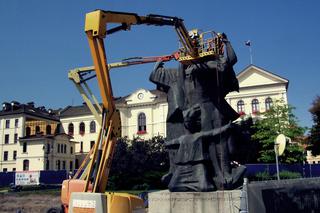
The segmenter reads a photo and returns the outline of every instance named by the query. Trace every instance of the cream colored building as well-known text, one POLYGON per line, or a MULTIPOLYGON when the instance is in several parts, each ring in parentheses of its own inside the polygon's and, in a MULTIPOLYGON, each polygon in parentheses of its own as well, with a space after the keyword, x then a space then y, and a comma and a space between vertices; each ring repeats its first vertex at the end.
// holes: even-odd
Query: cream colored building
POLYGON ((63 134, 57 134, 53 135, 35 135, 28 137, 20 138, 19 141, 18 153, 20 153, 17 157, 16 163, 17 171, 29 171, 46 170, 64 170, 73 171, 75 168, 75 157, 74 152, 75 146, 73 141, 70 141, 70 136, 63 134))
POLYGON ((312 154, 311 150, 307 150, 307 153, 306 160, 308 164, 316 164, 320 163, 320 155, 314 156, 312 154))
POLYGON ((55 116, 52 110, 47 110, 43 107, 35 107, 33 102, 24 105, 14 101, 10 103, 3 103, 2 111, 0 109, 0 171, 15 171, 30 170, 57 169, 59 168, 52 166, 59 161, 68 161, 68 165, 66 169, 70 168, 71 163, 69 162, 73 161, 72 166, 74 165, 74 158, 72 155, 64 156, 56 153, 58 144, 64 144, 63 147, 66 145, 69 149, 74 148, 74 142, 70 141, 69 136, 59 135, 57 131, 59 123, 59 118, 55 116), (50 152, 46 152, 48 145, 50 152))
POLYGON ((283 101, 284 105, 288 103, 287 92, 289 81, 286 79, 257 66, 250 65, 237 75, 237 78, 239 82, 239 93, 235 92, 229 93, 226 97, 226 99, 233 108, 235 110, 244 117, 246 116, 250 116, 254 118, 259 116, 260 113, 264 112, 270 108, 275 100, 283 101))
POLYGON ((88 153, 98 137, 98 132, 100 128, 99 124, 91 113, 88 107, 84 104, 80 106, 68 106, 59 112, 60 121, 61 123, 60 132, 61 132, 73 137, 73 141, 77 142, 75 145, 75 166, 77 169, 87 153, 88 153))

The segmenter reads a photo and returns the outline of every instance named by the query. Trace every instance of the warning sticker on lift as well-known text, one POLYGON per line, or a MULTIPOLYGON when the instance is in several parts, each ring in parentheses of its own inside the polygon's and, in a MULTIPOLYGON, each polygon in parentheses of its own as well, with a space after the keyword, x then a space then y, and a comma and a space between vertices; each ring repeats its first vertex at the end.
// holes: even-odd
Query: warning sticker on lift
POLYGON ((85 200, 75 199, 72 201, 73 207, 73 212, 80 213, 95 213, 96 211, 95 212, 96 205, 96 201, 94 200, 85 200))

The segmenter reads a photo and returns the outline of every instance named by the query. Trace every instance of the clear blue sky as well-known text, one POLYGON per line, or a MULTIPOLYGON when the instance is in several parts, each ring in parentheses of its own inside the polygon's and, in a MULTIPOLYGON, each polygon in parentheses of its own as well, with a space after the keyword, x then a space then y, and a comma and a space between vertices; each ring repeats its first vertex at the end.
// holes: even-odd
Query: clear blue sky
MULTIPOLYGON (((308 110, 315 96, 320 94, 319 90, 320 72, 319 66, 320 34, 319 22, 320 18, 320 2, 316 0, 293 0, 287 1, 271 0, 267 1, 245 0, 213 0, 181 1, 163 0, 159 1, 145 0, 110 0, 106 1, 90 0, 54 0, 49 1, 33 0, 24 1, 14 0, 0 0, 0 74, 0 102, 16 100, 22 103, 33 101, 38 105, 43 105, 49 108, 58 108, 73 104, 81 104, 82 100, 76 89, 67 77, 68 70, 80 66, 87 66, 92 64, 91 58, 85 34, 83 30, 85 13, 99 9, 138 13, 144 15, 151 13, 182 17, 188 29, 197 28, 204 30, 214 30, 226 33, 233 44, 238 57, 238 62, 235 68, 238 73, 249 64, 249 52, 243 41, 248 39, 252 41, 255 65, 264 68, 290 80, 288 93, 289 103, 296 107, 295 113, 298 117, 301 125, 310 127, 312 123, 310 114, 308 110)), ((171 27, 158 27, 136 26, 131 31, 114 34, 107 38, 106 43, 108 62, 114 62, 124 58, 135 56, 149 56, 167 54, 177 50, 177 38, 174 31, 171 27)), ((150 64, 111 71, 115 96, 124 96, 139 88, 153 89, 154 85, 148 82, 148 77, 153 65, 150 64)))

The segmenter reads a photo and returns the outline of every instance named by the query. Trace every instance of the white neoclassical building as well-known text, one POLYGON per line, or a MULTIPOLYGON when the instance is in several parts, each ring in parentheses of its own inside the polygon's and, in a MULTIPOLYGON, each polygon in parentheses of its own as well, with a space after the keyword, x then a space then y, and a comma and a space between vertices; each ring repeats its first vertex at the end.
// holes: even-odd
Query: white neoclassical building
POLYGON ((252 65, 247 67, 236 76, 239 82, 239 92, 234 92, 230 93, 225 97, 228 102, 240 115, 245 116, 257 117, 262 112, 264 112, 269 109, 272 104, 275 100, 281 100, 284 104, 288 104, 287 93, 289 81, 288 80, 273 73, 262 68, 252 65))

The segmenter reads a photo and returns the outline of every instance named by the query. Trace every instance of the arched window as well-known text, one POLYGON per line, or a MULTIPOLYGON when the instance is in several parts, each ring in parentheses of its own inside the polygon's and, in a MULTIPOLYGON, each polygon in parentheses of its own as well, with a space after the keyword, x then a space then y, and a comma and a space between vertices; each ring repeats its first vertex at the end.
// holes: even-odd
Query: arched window
POLYGON ((266 111, 270 110, 271 107, 273 103, 272 99, 269 97, 265 99, 265 107, 266 111))
POLYGON ((80 135, 84 135, 85 131, 85 126, 84 122, 81 122, 79 125, 79 133, 80 135))
POLYGON ((51 125, 47 125, 46 128, 46 135, 51 135, 51 125))
POLYGON ((140 113, 138 116, 138 135, 139 133, 141 134, 146 133, 146 117, 144 113, 140 113))
POLYGON ((64 153, 67 153, 67 145, 65 143, 64 148, 64 153))
POLYGON ((96 125, 95 121, 91 121, 90 124, 90 133, 95 133, 96 131, 96 125))
POLYGON ((237 103, 237 112, 240 114, 244 114, 244 109, 245 111, 244 106, 244 101, 243 100, 239 100, 237 103))
POLYGON ((68 134, 72 136, 74 133, 74 127, 73 123, 70 123, 68 126, 68 134))
POLYGON ((23 163, 23 171, 29 171, 29 160, 24 160, 23 163))
POLYGON ((252 102, 252 113, 256 113, 259 112, 259 101, 257 99, 253 99, 252 102))
POLYGON ((40 132, 40 126, 36 126, 35 129, 36 134, 39 134, 40 132))
POLYGON ((73 147, 70 147, 70 154, 73 154, 73 147))
POLYGON ((26 136, 30 136, 31 134, 31 128, 30 127, 26 127, 26 136))

